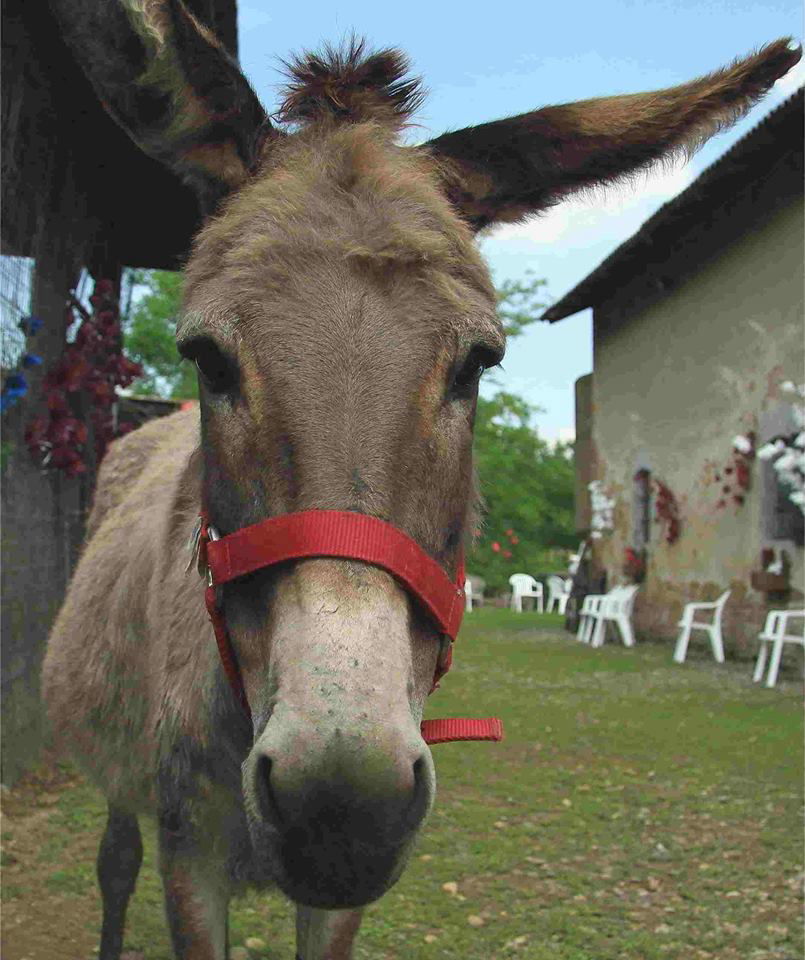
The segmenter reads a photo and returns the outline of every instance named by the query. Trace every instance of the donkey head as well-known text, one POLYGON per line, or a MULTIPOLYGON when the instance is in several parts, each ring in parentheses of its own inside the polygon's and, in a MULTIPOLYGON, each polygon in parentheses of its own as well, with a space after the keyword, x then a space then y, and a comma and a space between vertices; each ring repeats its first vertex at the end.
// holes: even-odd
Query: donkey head
MULTIPOLYGON (((405 79, 406 60, 394 50, 366 56, 361 45, 295 60, 278 127, 269 122, 239 69, 179 0, 109 5, 82 25, 65 16, 64 27, 108 109, 142 147, 197 187, 210 215, 187 264, 185 310, 177 332, 179 351, 199 369, 205 507, 223 534, 274 515, 318 507, 363 512, 394 523, 453 574, 474 506, 471 447, 478 379, 504 353, 491 279, 474 245, 474 230, 540 212, 572 192, 620 180, 680 151, 689 152, 746 112, 801 56, 781 40, 711 76, 669 90, 551 107, 442 136, 418 147, 402 147, 397 136, 421 98, 417 82, 405 79)), ((353 561, 317 558, 254 574, 223 587, 223 605, 254 714, 254 744, 243 766, 243 788, 256 846, 276 861, 280 885, 295 901, 326 908, 356 906, 377 898, 396 879, 434 792, 433 765, 418 728, 440 649, 436 628, 389 574, 353 561)))

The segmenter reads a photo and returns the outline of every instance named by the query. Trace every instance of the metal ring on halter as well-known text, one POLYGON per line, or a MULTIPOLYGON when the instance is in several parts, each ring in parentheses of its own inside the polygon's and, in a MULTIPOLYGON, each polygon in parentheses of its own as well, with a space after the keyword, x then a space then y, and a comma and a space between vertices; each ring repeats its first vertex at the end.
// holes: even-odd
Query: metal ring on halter
MULTIPOLYGON (((208 524, 207 527, 207 534, 209 541, 213 542, 220 539, 220 535, 214 527, 208 524)), ((212 571, 209 565, 207 567, 207 583, 210 588, 214 585, 213 580, 212 571)))

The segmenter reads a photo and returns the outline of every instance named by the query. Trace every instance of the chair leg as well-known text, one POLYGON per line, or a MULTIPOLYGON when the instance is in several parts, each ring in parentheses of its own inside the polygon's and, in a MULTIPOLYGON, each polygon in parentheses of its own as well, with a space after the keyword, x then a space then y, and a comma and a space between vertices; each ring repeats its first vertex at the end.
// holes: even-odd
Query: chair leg
POLYGON ((601 617, 597 617, 595 620, 595 625, 592 634, 592 639, 591 644, 593 648, 598 648, 602 646, 605 640, 606 624, 605 620, 601 617))
POLYGON ((587 614, 583 614, 579 613, 579 619, 576 638, 578 642, 585 642, 586 622, 588 618, 587 614))
POLYGON ((724 663, 725 659, 722 636, 720 630, 714 627, 708 631, 715 660, 719 663, 724 663))
POLYGON ((762 679, 766 664, 768 651, 767 640, 761 640, 757 659, 753 676, 753 682, 758 682, 762 679))
POLYGON ((626 647, 633 647, 635 642, 630 623, 628 617, 618 617, 617 623, 621 631, 623 642, 626 647))
POLYGON ((673 660, 677 663, 683 663, 685 660, 690 637, 691 629, 690 624, 686 624, 681 628, 673 657, 673 660))
POLYGON ((768 674, 766 683, 766 687, 771 688, 775 686, 777 679, 781 658, 783 646, 783 641, 781 638, 775 640, 773 644, 770 661, 768 674))

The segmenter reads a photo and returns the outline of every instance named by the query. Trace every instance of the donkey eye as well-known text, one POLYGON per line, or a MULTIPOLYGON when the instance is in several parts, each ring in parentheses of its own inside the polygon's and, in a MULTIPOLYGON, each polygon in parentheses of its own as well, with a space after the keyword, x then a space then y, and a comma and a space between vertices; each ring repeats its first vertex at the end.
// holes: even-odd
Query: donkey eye
POLYGON ((180 346, 179 350, 182 356, 194 362, 205 386, 211 393, 222 393, 230 391, 237 386, 239 374, 237 365, 233 359, 225 354, 211 339, 204 337, 194 339, 180 346))
POLYGON ((466 358, 454 375, 450 391, 457 395, 466 395, 476 386, 485 370, 498 364, 501 358, 498 354, 486 347, 480 346, 475 346, 470 351, 466 358))

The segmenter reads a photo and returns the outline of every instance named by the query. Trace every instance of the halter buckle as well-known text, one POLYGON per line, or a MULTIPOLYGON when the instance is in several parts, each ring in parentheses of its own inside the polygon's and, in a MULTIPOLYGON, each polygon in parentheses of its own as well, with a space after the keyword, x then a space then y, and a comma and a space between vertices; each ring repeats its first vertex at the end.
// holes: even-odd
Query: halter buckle
MULTIPOLYGON (((220 535, 216 529, 212 525, 208 524, 206 528, 207 538, 208 541, 213 542, 220 539, 220 535)), ((205 563, 207 583, 208 587, 214 586, 212 571, 208 563, 205 563)))

